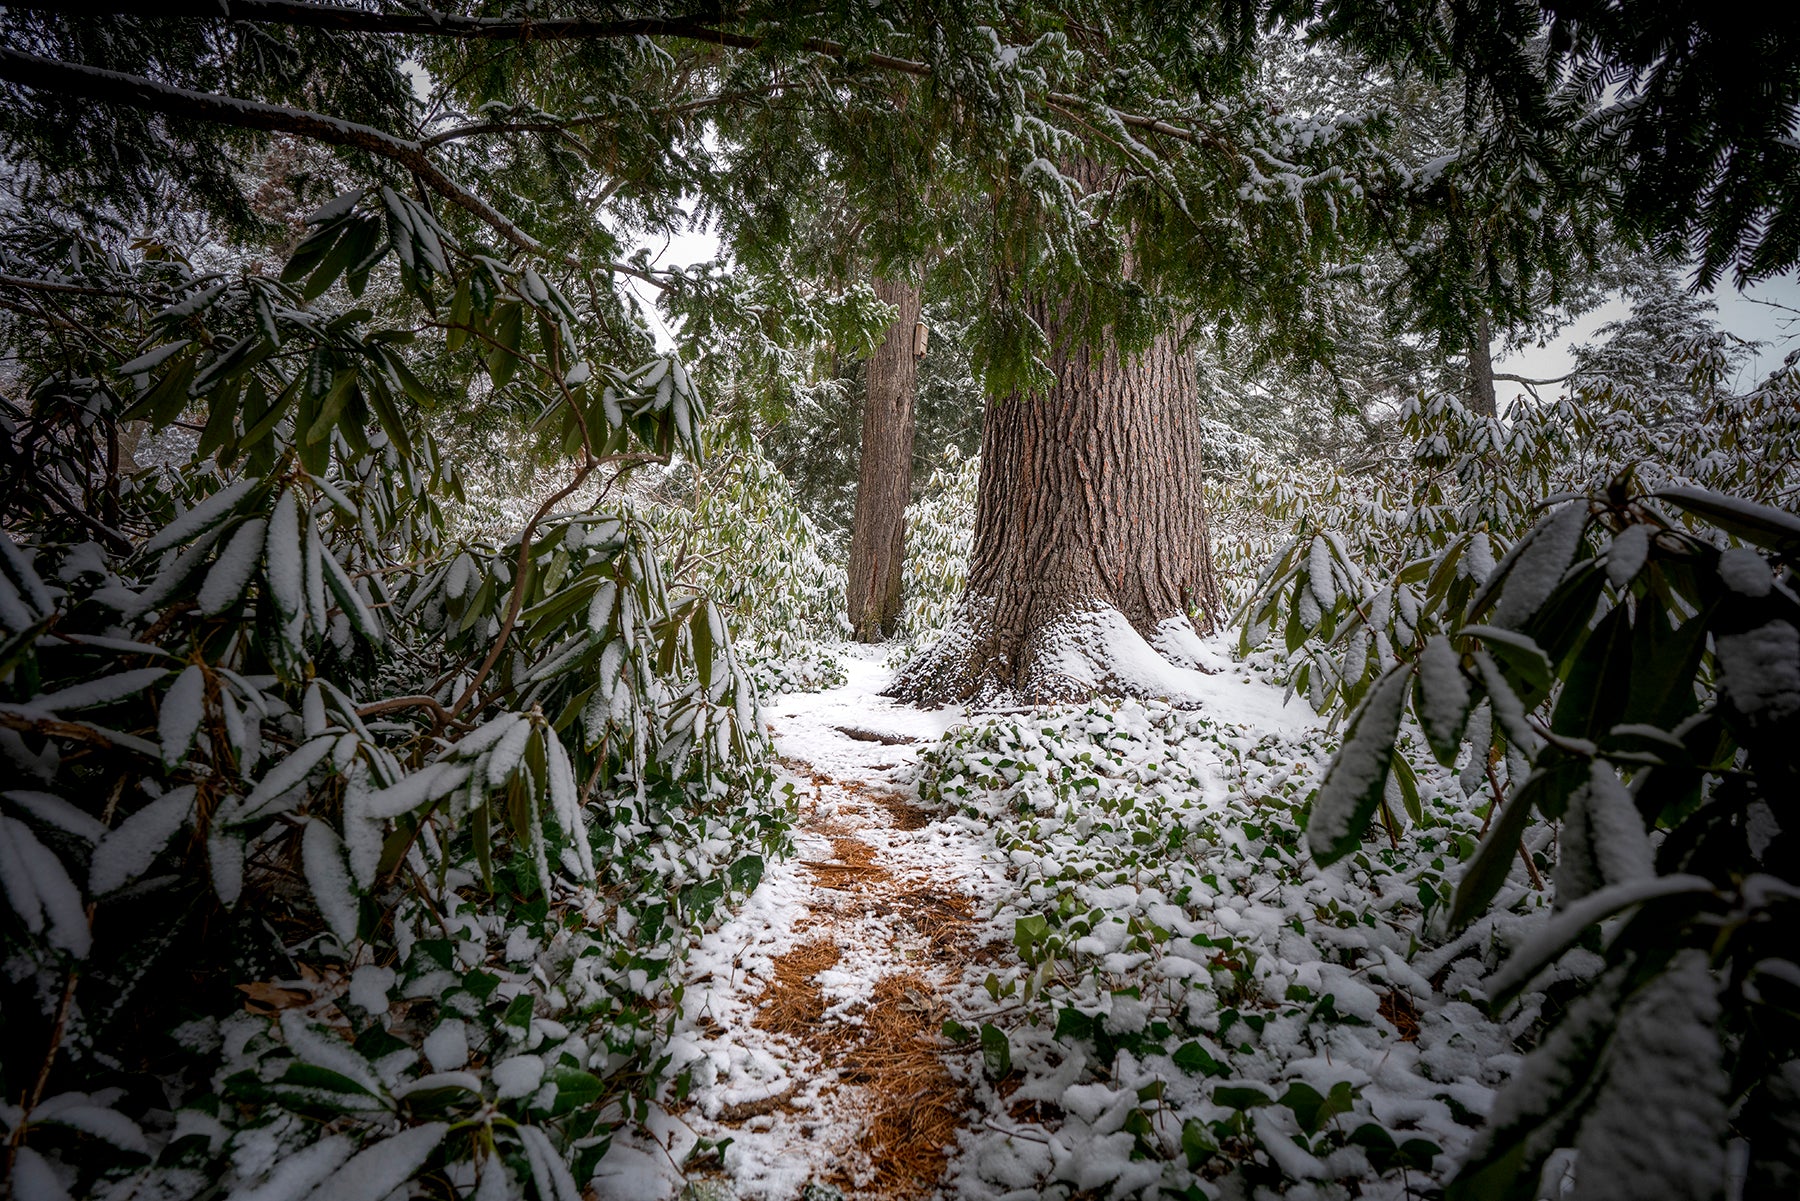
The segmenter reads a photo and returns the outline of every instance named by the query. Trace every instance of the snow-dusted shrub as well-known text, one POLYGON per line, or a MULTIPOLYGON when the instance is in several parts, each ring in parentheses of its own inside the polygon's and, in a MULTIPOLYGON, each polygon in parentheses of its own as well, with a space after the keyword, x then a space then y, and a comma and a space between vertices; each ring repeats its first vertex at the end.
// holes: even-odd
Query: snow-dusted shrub
POLYGON ((1224 588, 1244 598, 1238 611, 1245 654, 1274 636, 1288 679, 1318 710, 1341 717, 1403 646, 1416 646, 1436 628, 1432 614, 1464 605, 1495 563, 1538 518, 1545 497, 1602 489, 1627 478, 1644 490, 1691 485, 1790 510, 1800 499, 1800 360, 1788 362, 1742 394, 1727 387, 1742 357, 1739 341, 1712 326, 1690 298, 1652 294, 1598 346, 1581 351, 1568 393, 1542 403, 1520 399, 1502 419, 1473 414, 1449 395, 1410 402, 1402 409, 1397 452, 1356 473, 1340 472, 1327 463, 1281 460, 1252 439, 1214 437, 1227 451, 1212 500, 1224 588))
POLYGON ((1496 1013, 1601 923, 1603 954, 1574 953, 1587 984, 1533 1054, 1460 1171, 1451 1195, 1475 1199, 1534 1186, 1551 1150, 1574 1146, 1580 1179, 1591 1173, 1624 1181, 1624 1195, 1652 1195, 1676 1178, 1680 1197, 1713 1195, 1734 1139, 1744 1139, 1757 1195, 1777 1195, 1794 1167, 1787 1131, 1800 1123, 1800 1105, 1779 1086, 1800 1055, 1800 1032, 1785 1014, 1790 987, 1750 988, 1743 981, 1771 971, 1786 978, 1790 951, 1773 933, 1797 918, 1791 806, 1800 771, 1800 519, 1786 511, 1683 485, 1642 492, 1625 476, 1606 490, 1557 503, 1464 600, 1446 599, 1431 616, 1441 632, 1426 634, 1366 689, 1308 819, 1308 843, 1322 863, 1357 852, 1365 827, 1388 803, 1390 768, 1405 761, 1396 737, 1409 710, 1442 765, 1466 752, 1489 769, 1488 827, 1458 886, 1450 922, 1457 927, 1478 918, 1505 883, 1523 834, 1538 820, 1558 822, 1555 880, 1559 913, 1501 967, 1485 987, 1496 1013), (1658 1077, 1680 1082, 1656 1092, 1658 1077))
POLYGON ((740 639, 742 661, 764 696, 787 691, 816 691, 843 683, 843 665, 829 645, 846 635, 844 564, 833 560, 812 521, 799 506, 792 486, 752 439, 740 444, 710 444, 708 461, 691 475, 691 486, 677 499, 648 509, 679 560, 729 614, 740 639))
MULTIPOLYGON (((349 194, 320 211, 282 278, 201 273, 162 247, 133 256, 0 236, 9 274, 42 276, 83 308, 49 340, 32 321, 0 325, 31 400, 6 402, 0 458, 10 473, 0 545, 0 827, 1 1076, 14 1192, 21 1196, 386 1196, 418 1179, 440 1195, 569 1197, 657 1081, 660 1019, 691 936, 758 880, 765 856, 786 850, 791 799, 774 788, 752 680, 734 647, 728 614, 639 515, 605 507, 557 509, 587 479, 700 454, 701 399, 672 356, 624 369, 582 359, 579 314, 552 281, 457 247, 422 205, 389 191, 349 194), (456 483, 426 417, 438 400, 411 339, 355 300, 396 247, 408 291, 437 295, 446 343, 572 449, 574 484, 493 543, 446 538, 443 508, 456 483), (119 418, 201 429, 187 459, 135 474, 120 467, 119 418)), ((390 275, 380 305, 404 295, 390 275)))
POLYGON ((1385 553, 1406 507, 1405 479, 1400 471, 1350 473, 1327 460, 1278 455, 1258 439, 1214 420, 1206 421, 1206 472, 1202 484, 1213 542, 1213 565, 1228 612, 1239 613, 1265 581, 1266 568, 1291 544, 1297 529, 1352 530, 1385 553))
POLYGON ((949 1031, 980 1042, 991 1076, 1006 1077, 1003 1106, 964 1148, 964 1196, 1020 1195, 1237 1196, 1261 1185, 1275 1194, 1354 1179, 1363 1196, 1400 1198, 1443 1178, 1462 1154, 1515 1059, 1509 1029, 1474 1010, 1497 936, 1519 928, 1548 901, 1521 881, 1507 890, 1481 937, 1443 945, 1418 933, 1478 844, 1482 817, 1445 770, 1425 772, 1415 785, 1418 819, 1392 841, 1357 852, 1346 865, 1321 873, 1303 847, 1307 800, 1336 744, 1328 734, 1253 736, 1237 725, 1155 703, 1126 702, 995 717, 954 730, 924 757, 920 794, 991 840, 1022 903, 997 919, 1009 924, 1019 961, 988 976, 993 1013, 981 1031, 949 1031))
POLYGON ((1576 399, 1512 410, 1509 424, 1473 416, 1446 400, 1410 412, 1422 482, 1398 527, 1305 531, 1271 565, 1248 609, 1245 648, 1281 629, 1296 687, 1346 723, 1344 746, 1319 790, 1307 824, 1307 841, 1321 863, 1356 854, 1374 820, 1391 829, 1420 757, 1402 747, 1402 731, 1413 727, 1441 766, 1463 762, 1463 788, 1484 800, 1485 834, 1457 883, 1450 926, 1476 921, 1505 883, 1526 837, 1539 841, 1554 822, 1558 914, 1483 986, 1496 1013, 1599 924, 1601 955, 1578 950, 1565 961, 1583 986, 1528 1060, 1448 1189, 1457 1199, 1525 1195, 1559 1146, 1577 1150, 1577 1182, 1610 1180, 1618 1195, 1715 1196, 1734 1139, 1747 1144, 1749 1194, 1776 1196, 1792 1182, 1791 1130, 1800 1126, 1800 1103, 1789 1086, 1800 1048, 1786 984, 1763 989, 1745 982, 1792 971, 1770 933, 1795 919, 1791 800, 1800 777, 1800 533, 1791 450, 1800 431, 1800 381, 1791 362, 1744 396, 1724 392, 1725 341, 1689 338, 1673 356, 1682 371, 1622 380, 1577 374, 1576 399))
POLYGON ((903 567, 903 597, 900 627, 904 638, 933 637, 949 626, 966 584, 973 537, 975 499, 980 473, 980 455, 965 457, 953 446, 947 451, 906 513, 906 558, 903 567))

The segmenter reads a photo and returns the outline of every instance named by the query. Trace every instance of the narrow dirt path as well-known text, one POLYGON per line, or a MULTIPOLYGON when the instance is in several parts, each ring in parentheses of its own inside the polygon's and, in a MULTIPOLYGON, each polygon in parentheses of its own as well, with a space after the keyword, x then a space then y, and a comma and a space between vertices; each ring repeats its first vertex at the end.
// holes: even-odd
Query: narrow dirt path
POLYGON ((967 1090, 976 1057, 941 1034, 946 1019, 968 1019, 955 997, 969 964, 983 958, 978 916, 1002 884, 999 869, 982 863, 980 848, 967 833, 918 809, 909 780, 920 750, 962 717, 957 710, 916 711, 877 696, 887 674, 872 658, 852 661, 849 684, 825 693, 782 697, 769 708, 779 752, 802 801, 795 859, 774 866, 742 912, 703 941, 694 958, 671 1048, 689 1086, 648 1122, 649 1137, 615 1147, 603 1162, 596 1192, 603 1198, 686 1198, 695 1201, 828 1201, 832 1198, 902 1199, 932 1197, 971 1108, 967 1090))

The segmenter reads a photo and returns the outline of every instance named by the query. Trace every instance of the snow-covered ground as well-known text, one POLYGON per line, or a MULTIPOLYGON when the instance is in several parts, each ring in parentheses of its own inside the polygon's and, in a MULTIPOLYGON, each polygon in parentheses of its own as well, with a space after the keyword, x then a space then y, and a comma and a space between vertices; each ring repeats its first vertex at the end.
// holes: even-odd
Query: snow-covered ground
POLYGON ((596 1193, 611 1200, 948 1196, 973 1199, 1092 1196, 1400 1196, 1446 1174, 1517 1060, 1511 1034, 1536 1016, 1531 1006, 1506 1029, 1477 1009, 1488 948, 1544 901, 1518 884, 1501 897, 1496 919, 1438 951, 1420 946, 1420 911, 1447 893, 1468 803, 1433 779, 1421 783, 1427 826, 1322 872, 1301 851, 1302 806, 1334 748, 1315 720, 1209 642, 1190 648, 1179 705, 1134 701, 986 714, 909 708, 878 695, 891 676, 876 652, 848 647, 843 687, 779 698, 768 708, 779 750, 805 801, 794 860, 772 866, 747 905, 696 949, 670 1043, 676 1080, 637 1136, 617 1142, 601 1164, 596 1193))
POLYGON ((878 650, 841 648, 848 683, 827 692, 779 696, 767 706, 779 754, 804 799, 794 859, 774 865, 738 915, 705 938, 690 960, 687 985, 671 1042, 671 1071, 692 1080, 683 1100, 670 1095, 639 1137, 615 1146, 602 1162, 595 1189, 601 1198, 632 1201, 688 1195, 778 1201, 874 1186, 881 1167, 870 1155, 870 1115, 884 1100, 843 1070, 884 978, 916 975, 932 988, 919 1006, 935 1019, 916 1033, 935 1056, 942 1048, 939 990, 957 984, 963 972, 928 935, 945 921, 960 927, 970 914, 1004 903, 1004 868, 984 861, 979 842, 912 807, 919 754, 965 717, 961 709, 916 710, 878 695, 892 677, 878 650), (816 1028, 796 1029, 774 1009, 795 1007, 785 983, 817 988, 816 1028), (798 979, 778 961, 796 954, 823 969, 798 979))

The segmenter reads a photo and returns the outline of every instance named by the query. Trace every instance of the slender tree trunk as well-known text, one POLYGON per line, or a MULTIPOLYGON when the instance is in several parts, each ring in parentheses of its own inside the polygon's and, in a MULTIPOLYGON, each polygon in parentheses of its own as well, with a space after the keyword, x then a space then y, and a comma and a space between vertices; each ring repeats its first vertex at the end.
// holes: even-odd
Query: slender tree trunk
MULTIPOLYGON (((1115 346, 1077 350, 1050 363, 1057 381, 1047 392, 990 399, 984 421, 974 547, 961 624, 905 671, 895 691, 926 702, 1010 695, 1026 701, 1072 699, 1095 691, 1134 691, 1130 680, 1068 675, 1067 651, 1112 610, 1153 648, 1180 663, 1188 615, 1198 610, 1209 627, 1220 610, 1201 492, 1202 426, 1193 367, 1174 332, 1159 337, 1143 354, 1122 359, 1115 346)), ((1057 344, 1058 307, 1041 303, 1032 315, 1057 344)), ((1104 660, 1108 647, 1075 648, 1104 660)))
POLYGON ((1492 332, 1490 320, 1485 311, 1477 316, 1477 324, 1468 350, 1469 378, 1468 407, 1475 413, 1486 416, 1496 416, 1497 408, 1491 351, 1492 332))
POLYGON ((877 277, 874 281, 876 296, 899 310, 884 339, 867 364, 859 478, 848 567, 848 615, 854 637, 862 642, 877 642, 894 633, 900 613, 905 541, 905 510, 910 498, 915 421, 914 407, 917 367, 914 355, 914 332, 921 312, 921 291, 907 282, 877 277))

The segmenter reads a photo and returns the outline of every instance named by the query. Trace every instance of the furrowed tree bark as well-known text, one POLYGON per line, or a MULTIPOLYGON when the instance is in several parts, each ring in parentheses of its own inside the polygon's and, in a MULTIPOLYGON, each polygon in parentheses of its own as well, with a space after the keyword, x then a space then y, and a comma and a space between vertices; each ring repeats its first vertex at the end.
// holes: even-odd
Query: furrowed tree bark
POLYGON ((878 298, 897 307, 897 316, 867 364, 860 467, 848 568, 848 617, 856 640, 875 643, 893 634, 899 620, 905 544, 905 511, 911 492, 917 366, 914 354, 914 332, 921 310, 921 291, 907 282, 877 277, 873 285, 878 298))
MULTIPOLYGON (((1211 562, 1206 515, 1201 494, 1203 438, 1196 380, 1177 333, 1169 331, 1138 356, 1121 356, 1115 344, 1060 354, 1050 364, 1057 381, 1048 391, 990 399, 984 421, 974 547, 960 625, 906 668, 895 693, 925 702, 1013 697, 1027 703, 1075 699, 1100 691, 1132 691, 1130 683, 1070 677, 1062 653, 1081 642, 1084 618, 1113 609, 1156 651, 1184 667, 1180 630, 1192 612, 1210 629, 1221 608, 1211 562)), ((1054 303, 1037 303, 1032 315, 1055 343, 1061 313, 1054 303)))
POLYGON ((1495 416, 1497 412, 1495 384, 1491 352, 1492 330, 1489 316, 1484 311, 1477 316, 1477 324, 1470 343, 1468 357, 1469 390, 1468 403, 1470 410, 1483 416, 1495 416))

